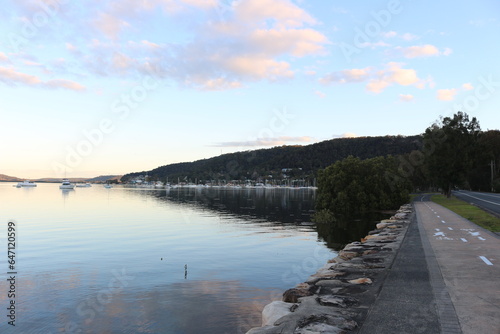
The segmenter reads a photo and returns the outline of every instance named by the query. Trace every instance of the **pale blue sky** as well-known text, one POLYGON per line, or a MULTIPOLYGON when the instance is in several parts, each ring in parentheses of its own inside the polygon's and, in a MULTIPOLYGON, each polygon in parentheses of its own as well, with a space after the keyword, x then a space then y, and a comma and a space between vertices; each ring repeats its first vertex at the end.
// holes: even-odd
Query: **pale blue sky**
POLYGON ((422 133, 434 120, 461 110, 479 118, 482 129, 498 129, 500 124, 500 66, 500 3, 496 1, 355 1, 247 0, 110 0, 104 1, 18 0, 4 2, 0 17, 0 112, 2 124, 0 135, 0 173, 28 178, 56 176, 91 176, 147 170, 166 164, 211 157, 223 153, 283 145, 307 144, 342 136, 411 135, 422 133))

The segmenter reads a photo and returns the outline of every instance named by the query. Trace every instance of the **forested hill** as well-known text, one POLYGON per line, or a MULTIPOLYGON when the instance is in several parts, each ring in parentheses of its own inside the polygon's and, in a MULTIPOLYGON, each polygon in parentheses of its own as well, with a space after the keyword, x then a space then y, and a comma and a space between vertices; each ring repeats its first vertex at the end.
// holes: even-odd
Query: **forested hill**
POLYGON ((351 155, 363 159, 381 156, 406 154, 421 147, 422 136, 385 136, 383 137, 366 137, 333 139, 305 146, 285 146, 226 154, 211 158, 191 162, 171 164, 159 167, 150 171, 144 171, 127 174, 122 177, 122 183, 142 175, 148 175, 151 180, 168 180, 175 183, 179 179, 185 182, 219 180, 274 180, 282 180, 285 174, 287 179, 312 179, 317 170, 328 166, 335 162, 351 155))

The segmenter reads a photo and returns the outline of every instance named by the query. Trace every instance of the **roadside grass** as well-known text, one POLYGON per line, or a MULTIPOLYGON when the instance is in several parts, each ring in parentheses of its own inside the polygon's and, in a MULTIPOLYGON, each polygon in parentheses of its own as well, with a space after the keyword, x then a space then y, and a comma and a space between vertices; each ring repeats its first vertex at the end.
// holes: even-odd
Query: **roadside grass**
POLYGON ((500 219, 483 210, 464 201, 459 199, 454 196, 447 198, 443 195, 433 195, 431 198, 432 201, 445 207, 461 216, 482 227, 493 232, 500 232, 500 219))

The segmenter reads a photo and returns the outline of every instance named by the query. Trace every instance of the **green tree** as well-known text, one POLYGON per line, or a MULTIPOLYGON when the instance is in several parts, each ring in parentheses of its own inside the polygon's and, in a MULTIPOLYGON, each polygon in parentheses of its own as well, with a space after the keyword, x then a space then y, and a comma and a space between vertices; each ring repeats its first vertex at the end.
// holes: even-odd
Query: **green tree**
POLYGON ((316 208, 319 217, 328 217, 332 213, 350 213, 380 210, 395 209, 409 200, 409 193, 412 188, 411 183, 405 180, 392 183, 386 178, 386 174, 398 174, 399 161, 392 156, 375 158, 364 160, 350 156, 345 159, 337 162, 318 173, 318 186, 316 208))
POLYGON ((426 163, 428 171, 432 181, 438 186, 447 197, 449 197, 454 186, 465 186, 467 174, 473 169, 476 152, 476 146, 478 137, 480 133, 480 126, 478 121, 474 116, 471 120, 466 113, 459 112, 451 117, 442 118, 440 122, 437 122, 425 130, 424 137, 424 144, 432 148, 426 158, 426 163))

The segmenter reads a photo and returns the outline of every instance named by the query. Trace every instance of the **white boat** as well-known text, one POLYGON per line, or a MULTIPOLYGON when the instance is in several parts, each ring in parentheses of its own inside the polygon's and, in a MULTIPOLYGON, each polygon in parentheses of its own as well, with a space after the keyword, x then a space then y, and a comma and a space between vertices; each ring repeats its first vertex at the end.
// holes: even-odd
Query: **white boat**
POLYGON ((112 185, 108 184, 105 184, 104 187, 110 189, 108 188, 112 188, 112 185))
POLYGON ((37 186, 36 183, 28 180, 24 180, 26 181, 20 182, 18 183, 16 187, 35 187, 37 186))
POLYGON ((76 184, 76 187, 91 187, 91 184, 89 183, 80 183, 76 184))
POLYGON ((156 181, 154 185, 155 188, 164 188, 164 186, 163 182, 159 181, 156 181))
POLYGON ((63 178, 62 183, 59 188, 62 189, 74 189, 75 185, 71 183, 68 179, 64 179, 63 178))

